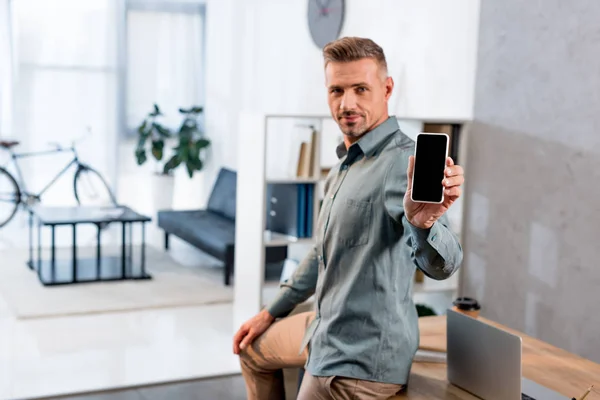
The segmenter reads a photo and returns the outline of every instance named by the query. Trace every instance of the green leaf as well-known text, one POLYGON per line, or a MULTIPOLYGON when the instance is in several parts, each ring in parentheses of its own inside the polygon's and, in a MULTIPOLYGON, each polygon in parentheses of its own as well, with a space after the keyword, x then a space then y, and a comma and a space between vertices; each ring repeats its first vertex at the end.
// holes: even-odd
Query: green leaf
POLYGON ((180 128, 179 131, 179 135, 187 138, 192 136, 194 132, 194 128, 186 123, 183 123, 180 128))
POLYGON ((165 164, 163 168, 163 173, 167 174, 172 170, 179 166, 181 162, 181 161, 177 155, 173 155, 165 164))
POLYGON ((146 162, 147 159, 146 152, 144 149, 137 149, 135 152, 135 154, 138 166, 139 165, 141 165, 146 162))
POLYGON ((187 161, 186 166, 188 173, 189 177, 192 179, 195 168, 193 164, 187 161))
POLYGON ((146 129, 147 125, 147 120, 144 120, 142 124, 138 127, 138 133, 141 135, 143 135, 146 129))
POLYGON ((178 145, 177 153, 178 157, 183 161, 181 162, 185 162, 189 159, 189 155, 190 149, 188 143, 189 142, 183 141, 183 144, 181 141, 179 147, 178 145))
POLYGON ((198 149, 206 148, 206 147, 210 146, 210 140, 203 138, 201 139, 199 139, 196 143, 196 147, 197 145, 198 149))
POLYGON ((152 154, 156 160, 162 160, 163 155, 164 143, 162 140, 154 140, 156 141, 152 141, 152 154))
POLYGON ((147 139, 147 136, 143 135, 142 134, 139 138, 136 151, 137 150, 142 150, 145 148, 145 144, 147 139))
POLYGON ((171 134, 170 130, 162 126, 161 124, 157 123, 153 123, 153 126, 157 131, 160 137, 167 138, 171 136, 171 134))
POLYGON ((198 171, 202 170, 203 166, 203 163, 201 159, 197 159, 195 163, 195 167, 197 171, 198 171))
POLYGON ((149 116, 155 117, 161 115, 163 115, 162 114, 157 104, 155 103, 153 106, 153 110, 150 114, 149 112, 149 116))

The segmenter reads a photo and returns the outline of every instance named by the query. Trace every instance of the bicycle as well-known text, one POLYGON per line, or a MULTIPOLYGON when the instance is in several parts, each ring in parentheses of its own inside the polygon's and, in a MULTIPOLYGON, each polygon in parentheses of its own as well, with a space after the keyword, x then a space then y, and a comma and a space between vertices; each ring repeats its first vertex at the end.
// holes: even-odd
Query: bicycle
POLYGON ((73 187, 75 199, 79 205, 101 204, 107 206, 117 206, 117 201, 112 191, 100 173, 90 166, 80 162, 76 148, 76 140, 66 147, 56 142, 48 144, 55 147, 54 149, 34 152, 18 153, 12 149, 21 143, 17 141, 6 141, 0 140, 0 147, 10 153, 10 159, 6 165, 0 167, 0 229, 12 220, 21 205, 31 206, 41 202, 42 195, 64 174, 75 164, 76 168, 73 179, 73 187), (19 166, 18 159, 65 152, 72 152, 73 157, 64 168, 57 173, 38 193, 33 193, 28 190, 19 166), (92 197, 98 199, 95 203, 86 199, 85 185, 93 191, 92 197), (15 165, 16 177, 5 168, 11 163, 15 165))

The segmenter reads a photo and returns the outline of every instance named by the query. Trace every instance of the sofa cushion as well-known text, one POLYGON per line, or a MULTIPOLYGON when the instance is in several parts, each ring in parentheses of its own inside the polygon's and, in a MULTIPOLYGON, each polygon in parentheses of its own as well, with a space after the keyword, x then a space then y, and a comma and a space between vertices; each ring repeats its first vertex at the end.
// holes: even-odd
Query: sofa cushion
POLYGON ((168 232, 180 237, 210 254, 223 260, 228 249, 232 250, 235 242, 235 224, 229 219, 206 210, 178 210, 176 211, 162 211, 158 212, 158 226, 168 232))
POLYGON ((226 168, 222 168, 219 172, 208 201, 207 210, 232 220, 235 220, 236 210, 236 192, 237 176, 236 172, 226 168))

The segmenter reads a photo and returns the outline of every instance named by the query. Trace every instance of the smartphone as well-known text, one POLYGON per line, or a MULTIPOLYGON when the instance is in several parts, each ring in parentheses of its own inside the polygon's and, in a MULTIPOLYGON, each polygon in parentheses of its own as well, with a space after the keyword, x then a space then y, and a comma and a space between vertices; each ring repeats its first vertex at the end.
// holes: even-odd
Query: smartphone
POLYGON ((418 133, 416 138, 415 155, 415 161, 411 192, 411 198, 414 202, 429 203, 434 203, 438 204, 444 202, 444 188, 442 182, 444 178, 444 171, 446 167, 446 160, 448 156, 449 138, 448 134, 438 133, 424 133, 418 133))

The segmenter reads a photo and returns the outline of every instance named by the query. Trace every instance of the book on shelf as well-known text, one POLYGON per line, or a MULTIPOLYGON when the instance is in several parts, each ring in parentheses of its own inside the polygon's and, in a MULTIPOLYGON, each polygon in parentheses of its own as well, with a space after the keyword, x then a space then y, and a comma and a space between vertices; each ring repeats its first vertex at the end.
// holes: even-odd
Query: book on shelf
POLYGON ((300 146, 296 173, 297 177, 306 178, 314 177, 316 170, 316 156, 317 136, 317 132, 313 129, 311 133, 310 141, 305 141, 301 142, 300 146))
POLYGON ((314 183, 272 183, 267 185, 267 207, 266 230, 298 238, 310 238, 313 234, 314 208, 314 183))

